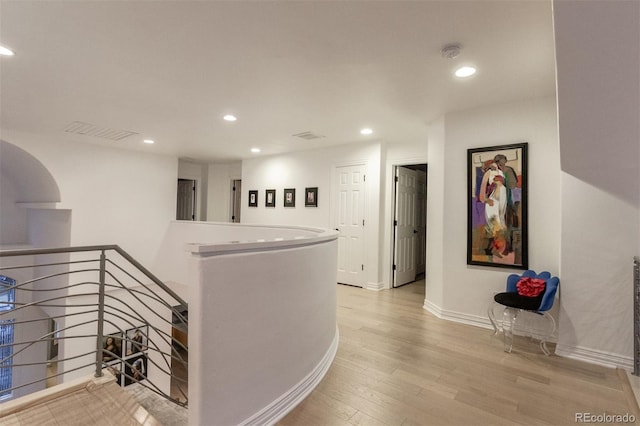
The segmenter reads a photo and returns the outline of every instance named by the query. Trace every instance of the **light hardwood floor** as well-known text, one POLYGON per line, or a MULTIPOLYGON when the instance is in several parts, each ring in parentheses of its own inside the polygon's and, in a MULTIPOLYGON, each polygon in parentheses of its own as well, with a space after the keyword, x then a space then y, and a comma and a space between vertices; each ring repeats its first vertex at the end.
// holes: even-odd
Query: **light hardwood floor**
POLYGON ((632 415, 640 422, 638 407, 623 371, 597 366, 556 356, 545 357, 536 343, 526 338, 516 338, 512 354, 504 353, 501 336, 492 336, 489 330, 440 320, 422 308, 424 297, 424 280, 397 289, 375 292, 347 286, 338 285, 338 322, 340 333, 340 343, 334 363, 323 380, 307 399, 280 421, 280 426, 299 425, 515 425, 576 425, 576 413, 632 415))

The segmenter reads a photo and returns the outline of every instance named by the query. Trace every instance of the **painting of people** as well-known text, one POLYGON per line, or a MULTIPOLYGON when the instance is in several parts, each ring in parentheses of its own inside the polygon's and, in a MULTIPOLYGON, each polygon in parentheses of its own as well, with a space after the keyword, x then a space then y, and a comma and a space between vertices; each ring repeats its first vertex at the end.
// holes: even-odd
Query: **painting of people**
POLYGON ((468 237, 467 264, 523 269, 528 268, 527 233, 527 143, 471 149, 468 150, 468 237))

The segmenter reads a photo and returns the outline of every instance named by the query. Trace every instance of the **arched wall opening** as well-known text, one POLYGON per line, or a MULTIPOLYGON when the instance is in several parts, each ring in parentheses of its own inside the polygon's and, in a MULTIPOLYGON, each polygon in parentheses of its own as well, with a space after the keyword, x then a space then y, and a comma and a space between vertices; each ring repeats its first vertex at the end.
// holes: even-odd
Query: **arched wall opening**
POLYGON ((56 203, 61 201, 60 189, 53 176, 41 162, 31 154, 8 142, 0 139, 0 246, 4 248, 17 246, 44 247, 64 246, 69 244, 71 217, 69 210, 56 210, 56 203))
MULTIPOLYGON (((47 248, 68 246, 70 242, 71 220, 71 210, 56 208, 61 199, 60 189, 54 177, 38 159, 21 148, 6 141, 0 139, 0 249, 47 248)), ((51 319, 63 313, 63 308, 50 307, 45 310, 35 307, 26 312, 21 311, 15 319, 28 318, 41 318, 42 320, 16 326, 14 330, 14 341, 26 341, 33 340, 47 333, 51 319)), ((44 360, 51 361, 51 349, 41 343, 38 350, 12 358, 14 364, 37 363, 31 368, 16 368, 12 380, 12 387, 29 383, 46 376, 44 360)), ((56 266, 56 270, 40 268, 8 269, 7 273, 20 284, 35 277, 64 271, 69 266, 56 266)), ((59 277, 38 282, 38 289, 65 288, 65 278, 59 277)), ((43 388, 47 383, 41 382, 14 391, 11 396, 15 398, 43 388)), ((31 303, 38 297, 28 291, 16 296, 16 303, 31 303)), ((4 267, 10 267, 21 262, 16 258, 5 258, 0 264, 4 267)), ((56 260, 63 262, 68 261, 68 255, 57 255, 56 260)), ((67 290, 58 290, 55 295, 63 295, 67 290)), ((34 264, 40 263, 37 255, 32 260, 34 264)), ((60 319, 60 326, 64 320, 60 319)))

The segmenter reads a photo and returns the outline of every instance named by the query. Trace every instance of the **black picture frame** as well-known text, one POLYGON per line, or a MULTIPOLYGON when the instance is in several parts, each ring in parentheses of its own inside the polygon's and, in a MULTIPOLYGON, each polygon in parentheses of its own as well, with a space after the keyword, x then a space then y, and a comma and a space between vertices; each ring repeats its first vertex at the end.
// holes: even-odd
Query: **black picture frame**
POLYGON ((295 195, 296 191, 295 188, 291 188, 287 189, 284 189, 284 207, 292 208, 295 207, 295 195))
POLYGON ((506 145, 467 149, 467 199, 468 203, 467 226, 467 264, 503 268, 528 270, 528 142, 506 145))
POLYGON ((318 205, 318 187, 309 187, 305 188, 305 207, 317 207, 318 205))
POLYGON ((125 355, 126 357, 133 356, 146 352, 148 348, 148 326, 144 326, 138 327, 127 330, 125 335, 126 339, 126 348, 125 355))
POLYGON ((103 346, 103 357, 102 359, 104 363, 108 363, 114 361, 122 359, 123 355, 123 334, 120 332, 103 336, 102 342, 103 346))
POLYGON ((250 190, 248 193, 248 206, 251 207, 258 207, 258 191, 256 190, 250 190))
POLYGON ((134 383, 146 380, 147 375, 148 363, 147 355, 143 352, 142 354, 134 357, 128 358, 124 363, 124 386, 128 386, 134 383))
POLYGON ((274 189, 267 189, 265 195, 265 207, 276 207, 276 190, 274 189))

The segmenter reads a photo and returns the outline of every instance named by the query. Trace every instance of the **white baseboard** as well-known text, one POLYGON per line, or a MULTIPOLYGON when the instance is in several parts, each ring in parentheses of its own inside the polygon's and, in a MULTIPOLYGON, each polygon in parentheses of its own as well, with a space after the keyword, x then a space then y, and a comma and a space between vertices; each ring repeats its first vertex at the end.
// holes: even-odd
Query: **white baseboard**
POLYGON ((579 347, 558 344, 556 347, 555 353, 560 356, 583 361, 608 367, 616 368, 620 368, 633 371, 633 358, 630 357, 603 351, 579 347))
POLYGON ((632 371, 627 370, 626 375, 637 403, 640 407, 640 377, 636 376, 632 374, 632 371))
POLYGON ((321 360, 311 372, 306 377, 267 406, 249 418, 239 424, 243 425, 271 425, 275 424, 306 398, 315 388, 323 378, 331 365, 338 349, 339 337, 339 331, 336 324, 336 330, 334 338, 329 348, 321 360))
MULTIPOLYGON (((633 370, 633 358, 608 352, 579 347, 557 344, 555 351, 556 355, 603 366, 628 370, 633 370)), ((489 329, 493 328, 487 317, 476 316, 452 311, 447 311, 425 299, 423 308, 439 318, 446 320, 489 329)), ((554 336, 548 341, 553 342, 557 342, 557 336, 554 336)), ((516 329, 515 333, 519 334, 516 329)))
POLYGON ((443 310, 439 307, 431 302, 425 299, 423 308, 441 319, 488 329, 493 329, 488 317, 484 317, 475 315, 471 315, 453 311, 449 311, 443 310))
POLYGON ((371 282, 367 282, 365 289, 376 291, 381 291, 386 289, 387 288, 384 282, 377 282, 379 283, 371 282))

